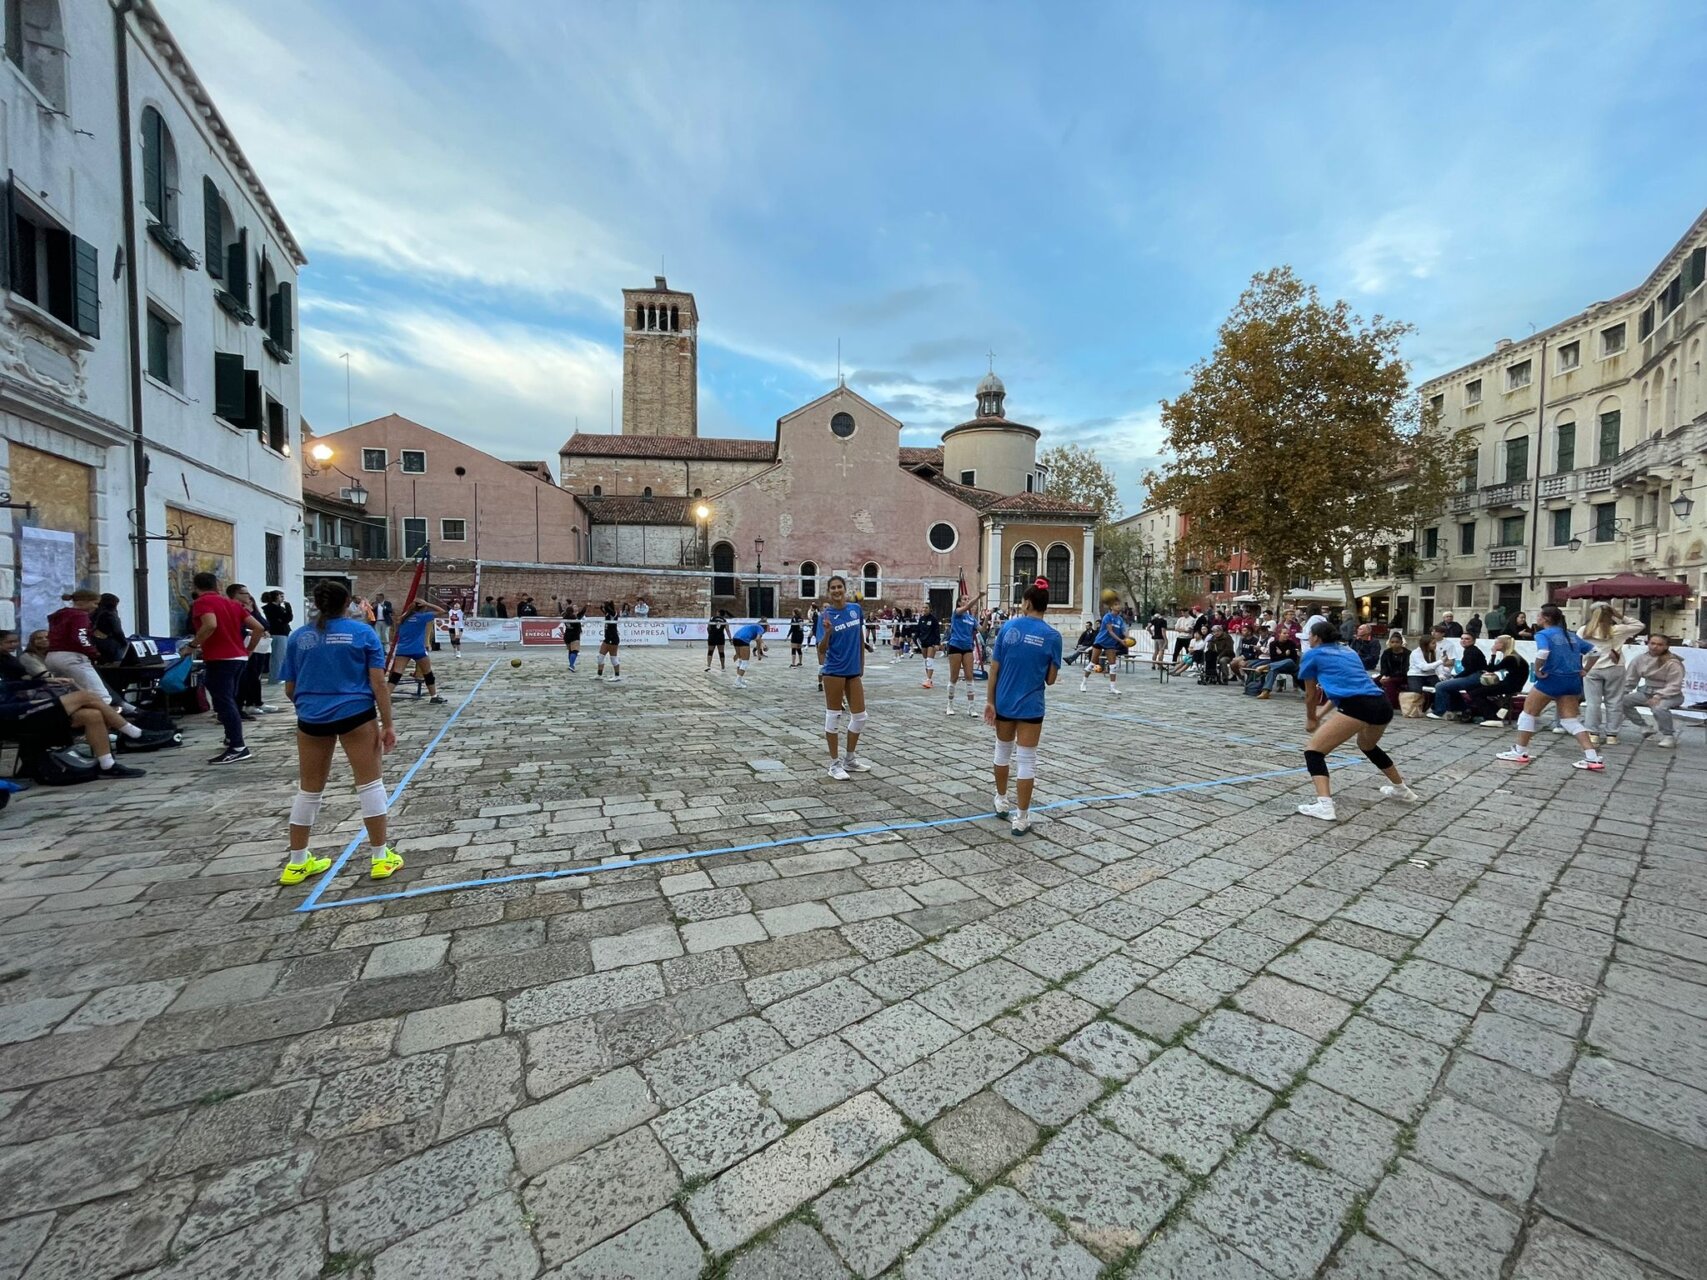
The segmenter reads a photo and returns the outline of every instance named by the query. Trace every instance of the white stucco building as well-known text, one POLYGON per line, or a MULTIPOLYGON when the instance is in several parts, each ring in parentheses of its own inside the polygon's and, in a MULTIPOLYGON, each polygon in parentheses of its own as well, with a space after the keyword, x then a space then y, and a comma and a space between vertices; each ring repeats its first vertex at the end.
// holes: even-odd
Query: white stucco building
POLYGON ((3 300, 0 304, 0 488, 11 495, 0 526, 0 626, 37 626, 63 590, 83 584, 121 596, 123 618, 135 631, 164 636, 181 629, 189 576, 204 567, 261 590, 301 582, 300 377, 295 359, 296 275, 306 260, 267 192, 150 0, 18 0, 8 4, 0 98, 0 144, 5 153, 3 300))

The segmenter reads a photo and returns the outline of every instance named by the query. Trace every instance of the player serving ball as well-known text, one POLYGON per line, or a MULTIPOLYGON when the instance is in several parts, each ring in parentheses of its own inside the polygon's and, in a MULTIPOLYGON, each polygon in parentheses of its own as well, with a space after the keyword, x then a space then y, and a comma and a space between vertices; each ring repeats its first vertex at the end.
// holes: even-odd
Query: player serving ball
POLYGON ((1055 682, 1062 662, 1062 640, 1059 632, 1044 619, 1050 598, 1046 587, 1037 584, 1025 590, 1023 614, 1009 620, 999 632, 990 653, 985 720, 995 728, 997 741, 994 750, 995 813, 1011 818, 1011 834, 1019 836, 1029 833, 1037 751, 1045 712, 1045 688, 1055 682), (1010 765, 1017 780, 1017 807, 1011 807, 1007 795, 1010 765))
POLYGON ((827 773, 832 780, 847 781, 851 772, 866 772, 871 767, 857 755, 858 740, 867 719, 863 689, 865 615, 860 604, 849 600, 845 577, 834 575, 828 581, 828 605, 819 616, 816 638, 826 710, 824 729, 831 761, 827 773), (839 724, 844 698, 848 709, 845 756, 839 751, 839 724))
POLYGON ((957 684, 964 680, 967 711, 971 715, 974 696, 973 653, 975 647, 976 617, 974 606, 984 593, 976 598, 961 597, 952 614, 946 648, 949 676, 947 715, 955 715, 954 704, 957 684))
MULTIPOLYGON (((1101 594, 1101 602, 1104 610, 1097 633, 1093 641, 1090 655, 1091 661, 1106 671, 1111 695, 1120 696, 1116 681, 1115 660, 1136 642, 1129 634, 1126 621, 1117 609, 1118 595, 1113 589, 1105 589, 1101 594)), ((1086 691, 1089 672, 1088 666, 1081 678, 1080 692, 1086 691)))
POLYGON ((768 624, 768 619, 762 618, 756 623, 745 624, 734 630, 733 637, 735 647, 737 676, 735 687, 739 689, 747 689, 746 676, 749 664, 755 653, 761 660, 765 655, 764 637, 768 624))
POLYGON ((436 680, 428 653, 428 634, 436 617, 445 613, 443 608, 423 598, 417 598, 407 609, 405 615, 397 624, 397 644, 387 679, 393 689, 400 683, 407 665, 413 661, 417 677, 423 681, 430 695, 429 702, 442 705, 447 701, 437 693, 436 680))

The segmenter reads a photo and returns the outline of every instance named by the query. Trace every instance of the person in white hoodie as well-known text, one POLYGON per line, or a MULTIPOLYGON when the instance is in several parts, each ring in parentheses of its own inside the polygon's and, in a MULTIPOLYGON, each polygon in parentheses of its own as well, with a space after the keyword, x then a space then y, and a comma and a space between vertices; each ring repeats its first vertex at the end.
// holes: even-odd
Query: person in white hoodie
MULTIPOLYGON (((1639 718, 1639 708, 1646 705, 1651 711, 1659 737, 1655 745, 1662 748, 1675 747, 1674 723, 1671 712, 1682 705, 1685 670, 1682 660, 1670 651, 1669 639, 1662 635, 1649 635, 1646 651, 1628 664, 1626 691, 1612 712, 1610 741, 1616 741, 1615 734, 1624 713, 1639 718)), ((1644 737, 1654 731, 1643 726, 1644 737)))
POLYGON ((1640 622, 1628 622, 1611 604, 1601 603, 1592 607, 1587 621, 1579 634, 1594 644, 1595 661, 1584 676, 1584 722, 1596 743, 1618 744, 1617 730, 1622 718, 1619 706, 1628 679, 1622 651, 1623 646, 1645 629, 1640 622))

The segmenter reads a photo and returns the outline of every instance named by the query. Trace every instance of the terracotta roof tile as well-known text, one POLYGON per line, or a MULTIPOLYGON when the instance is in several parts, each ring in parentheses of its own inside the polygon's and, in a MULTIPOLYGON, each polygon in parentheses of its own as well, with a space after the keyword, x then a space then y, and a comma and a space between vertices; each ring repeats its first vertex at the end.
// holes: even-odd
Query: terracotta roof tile
POLYGON ((944 452, 941 446, 931 447, 916 447, 902 446, 899 451, 900 457, 900 465, 904 468, 911 468, 922 465, 930 465, 939 469, 943 466, 944 452))
POLYGON ((983 508, 991 514, 1083 516, 1094 517, 1096 513, 1093 507, 1070 500, 1031 492, 1023 492, 1000 498, 983 508))
POLYGON ((625 436, 581 433, 577 432, 558 452, 570 455, 647 458, 728 460, 766 462, 773 461, 776 455, 775 440, 762 440, 704 437, 625 436))
POLYGON ((648 499, 636 496, 582 496, 581 500, 588 510, 594 524, 686 525, 692 522, 688 510, 688 499, 679 497, 663 497, 648 499))

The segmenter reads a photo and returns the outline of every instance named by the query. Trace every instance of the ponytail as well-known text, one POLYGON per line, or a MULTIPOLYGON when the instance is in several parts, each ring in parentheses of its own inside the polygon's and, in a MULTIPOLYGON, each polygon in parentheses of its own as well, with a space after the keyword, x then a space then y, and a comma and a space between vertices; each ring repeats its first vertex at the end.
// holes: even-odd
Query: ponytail
POLYGON ((329 618, 344 616, 351 599, 349 588, 339 580, 329 578, 320 580, 313 589, 312 598, 317 611, 316 627, 324 631, 329 618))

